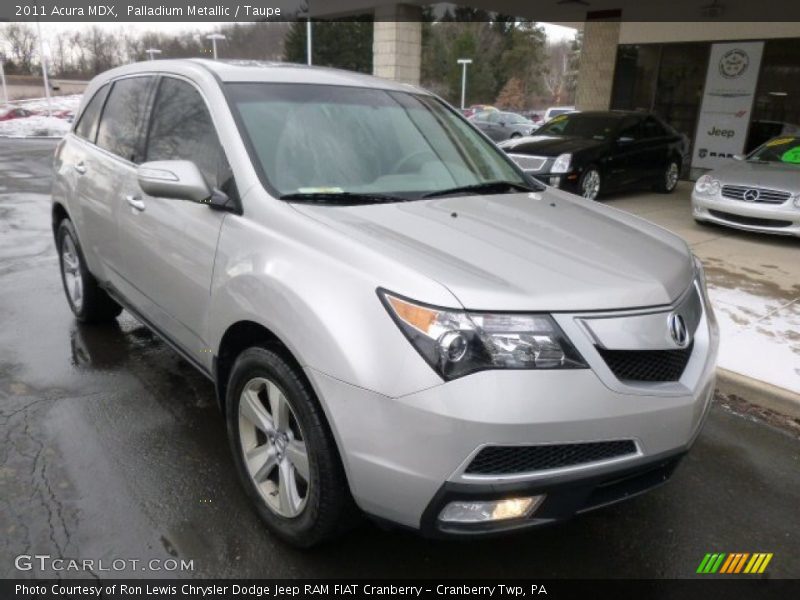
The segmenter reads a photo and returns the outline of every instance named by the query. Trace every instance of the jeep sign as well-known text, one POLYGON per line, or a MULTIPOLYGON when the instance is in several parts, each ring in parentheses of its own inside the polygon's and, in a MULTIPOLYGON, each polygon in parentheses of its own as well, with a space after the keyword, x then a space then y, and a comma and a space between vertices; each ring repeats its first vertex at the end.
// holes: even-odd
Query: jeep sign
POLYGON ((693 151, 692 168, 714 169, 736 154, 740 154, 744 151, 763 49, 763 42, 746 42, 742 43, 721 43, 712 45, 704 92, 693 151))

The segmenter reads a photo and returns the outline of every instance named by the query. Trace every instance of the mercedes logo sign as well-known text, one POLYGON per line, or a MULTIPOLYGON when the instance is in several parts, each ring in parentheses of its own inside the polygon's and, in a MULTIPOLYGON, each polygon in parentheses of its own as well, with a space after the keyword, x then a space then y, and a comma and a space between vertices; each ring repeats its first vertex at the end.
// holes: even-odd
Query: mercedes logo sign
POLYGON ((668 318, 668 325, 670 336, 678 347, 683 348, 687 347, 690 342, 690 335, 683 317, 677 313, 671 313, 668 318))
POLYGON ((759 198, 760 194, 758 189, 747 189, 743 195, 743 199, 748 202, 756 202, 759 198))

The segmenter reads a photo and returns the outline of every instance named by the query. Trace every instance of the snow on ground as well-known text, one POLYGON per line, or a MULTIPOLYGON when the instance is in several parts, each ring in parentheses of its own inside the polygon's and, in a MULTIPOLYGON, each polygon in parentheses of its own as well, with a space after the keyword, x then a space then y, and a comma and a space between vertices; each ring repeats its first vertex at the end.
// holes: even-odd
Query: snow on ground
POLYGON ((718 363, 719 367, 796 392, 800 394, 800 299, 789 300, 766 297, 735 288, 719 287, 709 281, 709 293, 720 327, 721 342, 718 363))
POLYGON ((7 121, 0 121, 0 136, 11 137, 61 137, 69 131, 71 124, 67 119, 37 115, 15 119, 7 121))
MULTIPOLYGON (((45 97, 14 102, 12 105, 40 113, 29 117, 13 119, 6 121, 0 121, 0 137, 61 137, 69 131, 72 123, 65 117, 47 116, 48 103, 45 97)), ((78 95, 52 96, 49 105, 50 114, 64 114, 68 112, 74 114, 78 107, 82 96, 78 95)), ((0 108, 7 106, 3 104, 0 108)))

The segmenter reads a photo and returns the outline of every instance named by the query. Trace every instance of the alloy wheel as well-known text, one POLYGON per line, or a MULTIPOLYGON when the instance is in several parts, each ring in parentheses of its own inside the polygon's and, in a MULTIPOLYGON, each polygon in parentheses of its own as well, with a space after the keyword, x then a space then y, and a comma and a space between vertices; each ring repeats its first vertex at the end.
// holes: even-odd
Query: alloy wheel
POLYGON ((600 188, 600 175, 598 171, 594 169, 592 169, 586 173, 582 181, 582 194, 584 198, 591 200, 596 200, 599 194, 600 188))
POLYGON ((671 162, 668 167, 665 176, 665 185, 667 191, 672 191, 677 184, 679 177, 679 169, 677 163, 671 162))
POLYGON ((84 295, 83 292, 83 281, 80 266, 80 257, 74 242, 70 235, 65 235, 62 242, 61 251, 61 267, 62 273, 69 298, 76 312, 80 312, 82 308, 84 295))
POLYGON ((251 480, 269 509, 281 517, 294 518, 302 513, 306 505, 311 488, 308 452, 304 437, 294 411, 285 393, 271 380, 261 377, 250 380, 243 388, 239 403, 239 438, 245 464, 251 480))

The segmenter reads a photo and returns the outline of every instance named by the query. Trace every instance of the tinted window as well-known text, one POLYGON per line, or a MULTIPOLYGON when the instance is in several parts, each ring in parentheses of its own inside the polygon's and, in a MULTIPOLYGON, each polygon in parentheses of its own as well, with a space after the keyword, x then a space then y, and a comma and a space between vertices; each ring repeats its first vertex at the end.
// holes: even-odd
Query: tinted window
POLYGON ((146 161, 165 160, 189 160, 195 163, 211 186, 221 187, 222 180, 227 178, 227 164, 210 115, 203 99, 197 90, 190 84, 173 78, 164 78, 160 83, 152 114, 146 154, 146 161))
POLYGON ((660 137, 664 137, 666 134, 664 127, 655 119, 651 117, 644 121, 644 133, 645 137, 651 138, 660 137))
POLYGON ((559 135, 601 140, 608 139, 619 125, 619 118, 612 115, 584 113, 570 113, 557 116, 552 119, 537 131, 537 135, 559 135))
POLYGON ((645 136, 644 125, 642 120, 638 118, 633 117, 625 120, 619 134, 619 137, 624 138, 628 138, 632 140, 642 140, 645 136))
POLYGON ((114 83, 102 114, 97 134, 97 145, 117 155, 133 162, 140 162, 140 157, 136 156, 139 131, 139 127, 145 110, 151 77, 135 77, 119 80, 114 83))
POLYGON ((94 142, 98 121, 109 86, 105 85, 97 91, 84 110, 78 123, 75 129, 75 133, 79 136, 90 141, 94 142))

